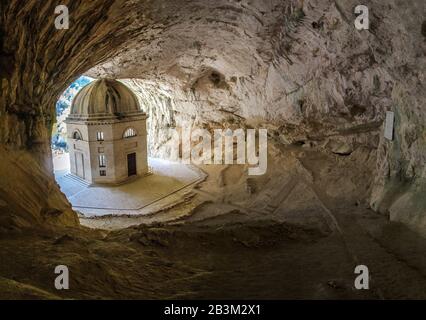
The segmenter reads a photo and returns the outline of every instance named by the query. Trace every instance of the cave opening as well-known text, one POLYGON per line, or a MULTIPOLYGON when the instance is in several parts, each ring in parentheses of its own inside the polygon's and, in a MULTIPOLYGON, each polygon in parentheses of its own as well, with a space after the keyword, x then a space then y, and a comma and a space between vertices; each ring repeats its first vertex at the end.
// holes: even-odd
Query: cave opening
MULTIPOLYGON (((68 135, 67 128, 65 124, 65 118, 69 115, 73 99, 82 88, 94 80, 93 78, 86 76, 80 76, 73 82, 70 85, 61 95, 55 105, 55 114, 56 116, 52 131, 51 145, 54 171, 56 177, 63 175, 69 172, 69 154, 68 135)), ((78 138, 74 136, 79 133, 74 131, 71 135, 75 138, 78 138)))
POLYGON ((139 216, 155 213, 175 202, 177 198, 185 194, 204 177, 204 173, 186 164, 170 158, 170 150, 179 147, 178 141, 170 140, 171 121, 160 109, 164 108, 169 111, 172 107, 172 98, 163 94, 156 83, 154 88, 134 79, 118 80, 106 78, 97 79, 83 76, 72 83, 56 104, 57 120, 52 135, 52 150, 54 174, 56 181, 75 211, 79 213, 80 222, 91 227, 95 218, 110 216, 139 216), (163 146, 161 137, 169 142, 169 147, 159 151, 163 146), (151 114, 151 122, 147 121, 151 114))

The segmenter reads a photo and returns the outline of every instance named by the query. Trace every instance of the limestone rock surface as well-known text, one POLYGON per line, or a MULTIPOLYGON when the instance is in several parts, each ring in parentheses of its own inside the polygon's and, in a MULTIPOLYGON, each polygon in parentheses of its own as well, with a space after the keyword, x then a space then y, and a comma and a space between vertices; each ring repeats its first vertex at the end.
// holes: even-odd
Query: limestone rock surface
POLYGON ((370 30, 357 31, 354 27, 356 1, 308 0, 235 1, 129 0, 65 0, 61 3, 68 6, 71 18, 69 30, 55 30, 54 25, 56 0, 30 1, 7 0, 0 3, 0 136, 2 172, 1 194, 5 201, 17 202, 26 197, 22 205, 38 219, 46 212, 65 212, 68 205, 53 181, 49 141, 54 120, 54 104, 61 92, 79 75, 119 78, 136 90, 142 105, 150 115, 151 153, 160 156, 166 152, 171 128, 193 125, 209 128, 239 126, 268 128, 270 138, 285 144, 298 143, 324 145, 325 152, 331 152, 327 145, 330 138, 341 142, 345 153, 361 147, 377 151, 377 164, 371 196, 371 204, 377 211, 390 212, 393 219, 424 225, 426 205, 417 195, 426 180, 426 121, 424 80, 426 43, 424 29, 425 1, 373 0, 367 2, 370 13, 370 30), (395 140, 391 143, 382 137, 382 125, 386 109, 396 112, 395 140), (409 203, 414 206, 410 217, 400 203, 409 203), (29 167, 40 174, 40 179, 35 179, 28 173, 29 167), (46 201, 46 189, 50 200, 46 201))

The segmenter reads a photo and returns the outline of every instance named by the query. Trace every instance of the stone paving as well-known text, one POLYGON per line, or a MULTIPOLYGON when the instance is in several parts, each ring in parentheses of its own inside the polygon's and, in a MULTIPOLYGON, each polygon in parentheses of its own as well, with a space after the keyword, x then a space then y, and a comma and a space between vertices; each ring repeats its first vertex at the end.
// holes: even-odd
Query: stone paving
POLYGON ((205 175, 202 171, 192 166, 187 165, 154 158, 149 158, 149 164, 152 174, 147 176, 138 178, 125 184, 116 186, 94 185, 90 185, 83 180, 70 174, 65 164, 67 156, 62 154, 62 159, 55 159, 55 177, 61 189, 67 197, 75 210, 89 217, 111 215, 145 215, 160 210, 164 207, 168 207, 176 203, 192 190, 194 184, 204 179, 205 175))

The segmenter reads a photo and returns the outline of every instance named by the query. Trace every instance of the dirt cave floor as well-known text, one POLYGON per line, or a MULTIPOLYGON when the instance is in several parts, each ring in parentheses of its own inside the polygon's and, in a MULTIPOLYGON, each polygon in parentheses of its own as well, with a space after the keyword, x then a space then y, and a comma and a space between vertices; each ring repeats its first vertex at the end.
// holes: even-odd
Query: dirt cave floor
MULTIPOLYGON (((106 217, 94 219, 80 219, 83 227, 78 229, 24 229, 11 226, 0 228, 0 298, 144 299, 381 299, 426 298, 426 239, 401 224, 389 222, 387 217, 371 210, 367 203, 371 171, 375 161, 372 150, 359 148, 349 155, 334 155, 315 148, 270 146, 267 172, 266 176, 248 177, 244 166, 205 166, 200 168, 208 174, 208 179, 198 185, 178 203, 151 215, 135 217, 106 217), (57 291, 54 286, 54 268, 58 265, 67 265, 70 271, 70 290, 57 291), (370 273, 370 290, 358 290, 354 289, 355 267, 361 264, 368 266, 370 273)), ((2 214, 16 209, 5 204, 0 207, 2 214)))

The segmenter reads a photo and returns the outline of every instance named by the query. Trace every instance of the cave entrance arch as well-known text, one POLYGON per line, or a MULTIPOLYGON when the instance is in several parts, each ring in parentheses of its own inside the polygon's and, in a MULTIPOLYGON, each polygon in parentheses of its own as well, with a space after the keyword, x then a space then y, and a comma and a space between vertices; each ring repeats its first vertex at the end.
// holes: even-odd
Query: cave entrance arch
MULTIPOLYGON (((94 79, 85 76, 81 76, 71 83, 69 87, 65 90, 56 103, 55 110, 56 108, 56 121, 52 129, 51 145, 54 171, 56 179, 70 171, 69 148, 74 148, 74 145, 69 145, 68 140, 69 137, 77 140, 82 140, 82 132, 77 130, 73 132, 67 132, 65 122, 64 122, 70 111, 72 101, 78 92, 86 85, 94 80, 94 79)), ((82 158, 75 158, 75 163, 84 163, 84 157, 82 158)), ((86 173, 84 169, 78 173, 79 177, 84 178, 86 173)))

